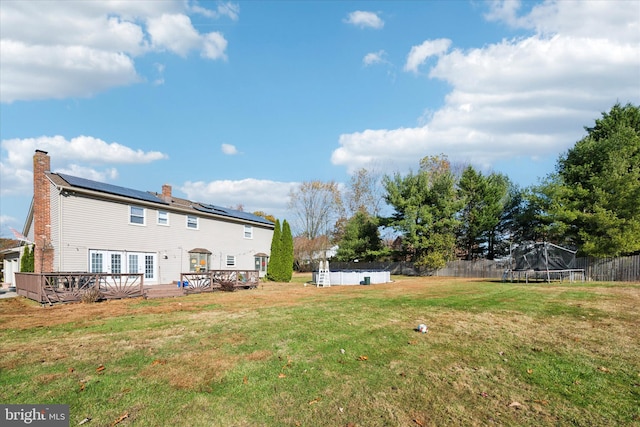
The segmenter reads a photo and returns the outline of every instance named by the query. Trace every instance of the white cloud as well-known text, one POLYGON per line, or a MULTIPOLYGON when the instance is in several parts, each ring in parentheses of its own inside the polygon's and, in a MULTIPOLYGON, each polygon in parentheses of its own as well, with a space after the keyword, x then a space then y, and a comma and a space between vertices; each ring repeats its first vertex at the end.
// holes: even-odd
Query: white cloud
MULTIPOLYGON (((193 12, 188 3, 178 0, 156 2, 86 1, 68 1, 60 2, 44 2, 22 1, 0 2, 0 25, 2 32, 0 43, 0 102, 9 103, 19 100, 27 100, 91 96, 109 88, 128 85, 147 80, 137 74, 134 59, 149 52, 168 51, 185 57, 192 51, 200 51, 201 57, 214 60, 226 59, 227 41, 220 32, 200 33, 194 28, 188 13, 193 12)), ((237 20, 238 8, 222 2, 210 17, 216 18, 225 15, 237 20)), ((207 9, 197 6, 197 13, 206 15, 207 9)), ((163 82, 163 78, 150 79, 155 85, 163 82)))
POLYGON ((521 0, 494 0, 489 3, 489 11, 483 16, 489 21, 501 21, 506 23, 512 27, 524 27, 528 25, 522 21, 522 18, 518 17, 517 13, 521 6, 521 0))
POLYGON ((86 167, 75 164, 70 164, 66 167, 58 168, 54 171, 61 173, 81 177, 95 181, 106 182, 117 179, 118 175, 117 169, 113 168, 102 170, 98 170, 91 168, 86 167))
POLYGON ((159 85, 163 85, 165 82, 163 75, 164 75, 165 65, 159 63, 155 63, 153 66, 157 73, 157 77, 153 80, 153 84, 159 86, 159 85))
POLYGON ((121 53, 100 51, 81 46, 60 46, 26 45, 21 42, 4 39, 0 41, 1 62, 0 69, 0 101, 9 103, 18 100, 87 96, 112 87, 128 85, 140 81, 131 58, 121 53))
POLYGON ((200 35, 193 26, 189 17, 182 14, 164 14, 158 17, 154 17, 147 20, 147 29, 152 41, 152 45, 159 50, 165 49, 184 57, 192 50, 198 47, 201 43, 200 35))
POLYGON ((427 40, 417 46, 413 46, 408 54, 406 63, 404 67, 404 71, 409 71, 417 73, 419 66, 423 64, 429 57, 442 55, 444 53, 448 50, 451 44, 451 40, 447 39, 437 39, 435 40, 427 40))
POLYGON ((209 203, 220 206, 229 207, 240 205, 244 205, 244 210, 249 212, 260 211, 282 218, 287 215, 287 206, 290 191, 296 189, 300 184, 296 182, 281 182, 248 178, 241 180, 220 180, 208 182, 200 181, 195 182, 187 181, 178 189, 186 194, 188 199, 196 201, 209 203))
POLYGON ((52 159, 52 171, 65 171, 69 174, 102 181, 117 178, 117 170, 113 168, 108 168, 101 170, 95 167, 78 166, 77 161, 96 166, 114 164, 125 164, 148 163, 159 160, 166 159, 168 155, 155 151, 145 152, 141 150, 136 150, 114 142, 109 143, 93 137, 85 136, 76 137, 69 140, 61 136, 43 136, 37 138, 15 139, 2 140, 1 145, 2 151, 6 151, 7 155, 2 157, 0 177, 2 184, 2 194, 13 194, 30 193, 32 184, 32 163, 33 155, 36 149, 57 153, 52 159))
POLYGON ((384 50, 380 50, 380 51, 368 53, 363 59, 363 64, 366 66, 383 63, 387 63, 386 58, 385 60, 386 53, 384 50))
POLYGON ((533 29, 540 35, 549 36, 555 34, 564 34, 579 37, 602 37, 624 43, 640 41, 640 5, 636 2, 629 1, 612 3, 604 1, 559 0, 548 0, 534 6, 528 14, 521 16, 516 15, 522 6, 522 1, 506 0, 498 0, 490 3, 490 11, 484 16, 491 21, 502 21, 515 28, 533 29))
POLYGON ((197 4, 190 5, 190 10, 196 13, 200 14, 209 18, 218 18, 224 16, 229 18, 234 21, 236 21, 239 19, 240 5, 235 3, 229 2, 220 2, 217 6, 216 10, 207 9, 202 7, 197 4))
POLYGON ((547 2, 534 8, 526 16, 516 16, 511 4, 501 3, 503 20, 534 29, 535 34, 525 38, 503 41, 474 49, 449 51, 449 44, 444 40, 435 46, 431 41, 411 49, 405 69, 415 72, 430 55, 440 55, 428 71, 429 78, 445 81, 452 88, 441 108, 418 118, 420 125, 413 128, 387 129, 369 129, 339 136, 340 147, 333 152, 332 163, 345 166, 352 172, 373 162, 385 165, 391 170, 417 166, 419 157, 444 153, 454 160, 467 162, 481 166, 489 166, 506 159, 533 159, 555 157, 570 147, 585 134, 582 126, 587 126, 617 102, 640 104, 640 52, 637 47, 640 39, 638 12, 638 2, 616 2, 614 7, 604 7, 608 2, 564 2, 547 2), (576 16, 586 28, 565 21, 566 16, 576 16))
POLYGON ((201 56, 205 58, 212 59, 222 59, 226 60, 227 58, 225 51, 227 47, 228 42, 221 33, 217 32, 212 32, 203 36, 202 43, 202 47, 201 56))
POLYGON ((234 155, 239 154, 239 152, 235 146, 231 144, 229 144, 223 143, 221 146, 221 150, 224 154, 229 155, 234 155))
POLYGON ((344 22, 362 28, 366 28, 381 29, 384 25, 384 21, 379 17, 377 13, 373 12, 365 11, 355 11, 350 13, 344 22))

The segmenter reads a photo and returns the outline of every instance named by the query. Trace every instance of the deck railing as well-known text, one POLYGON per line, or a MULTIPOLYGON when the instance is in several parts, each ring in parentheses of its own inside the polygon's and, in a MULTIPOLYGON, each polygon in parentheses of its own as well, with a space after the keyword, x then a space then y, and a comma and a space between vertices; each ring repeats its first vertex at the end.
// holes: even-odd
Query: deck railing
POLYGON ((184 289, 185 293, 211 292, 216 290, 233 291, 237 289, 249 289, 256 288, 259 283, 259 270, 210 270, 205 272, 182 273, 180 284, 184 289))
POLYGON ((15 273, 17 294, 32 299, 41 303, 51 304, 61 302, 73 302, 80 301, 91 292, 94 299, 118 299, 144 296, 144 275, 129 273, 124 274, 110 273, 62 272, 53 272, 49 273, 15 273))

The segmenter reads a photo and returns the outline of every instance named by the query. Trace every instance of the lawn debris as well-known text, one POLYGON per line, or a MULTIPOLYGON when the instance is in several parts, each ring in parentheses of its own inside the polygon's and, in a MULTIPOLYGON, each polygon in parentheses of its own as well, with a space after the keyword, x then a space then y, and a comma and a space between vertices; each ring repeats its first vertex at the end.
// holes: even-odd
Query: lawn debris
POLYGON ((278 376, 278 378, 286 378, 286 374, 282 373, 281 372, 278 376))
POLYGON ((309 400, 309 405, 312 405, 319 402, 321 399, 322 398, 317 398, 315 399, 314 399, 310 401, 309 400))
POLYGON ((125 413, 112 423, 110 426, 113 427, 118 424, 120 423, 129 417, 129 416, 128 412, 125 412, 125 413))
POLYGON ((357 358, 358 361, 366 361, 368 360, 368 356, 364 355, 362 355, 357 358))
POLYGON ((427 333, 428 331, 427 325, 425 324, 419 324, 415 330, 418 332, 423 333, 427 333))
POLYGON ((100 364, 102 365, 100 365, 96 368, 96 372, 98 373, 102 372, 106 369, 104 365, 100 364))
POLYGON ((413 422, 420 427, 424 427, 424 423, 417 419, 413 419, 413 422))
POLYGON ((78 425, 82 425, 89 422, 90 420, 91 422, 91 418, 87 418, 89 417, 85 418, 78 423, 78 425))
POLYGON ((603 366, 601 366, 597 369, 600 371, 605 373, 609 373, 610 371, 609 369, 603 366))
POLYGON ((516 409, 522 409, 522 404, 516 401, 514 401, 508 405, 510 407, 516 409))
POLYGON ((287 363, 281 367, 283 368, 281 369, 284 369, 291 366, 291 361, 292 361, 290 356, 288 354, 287 357, 287 363))

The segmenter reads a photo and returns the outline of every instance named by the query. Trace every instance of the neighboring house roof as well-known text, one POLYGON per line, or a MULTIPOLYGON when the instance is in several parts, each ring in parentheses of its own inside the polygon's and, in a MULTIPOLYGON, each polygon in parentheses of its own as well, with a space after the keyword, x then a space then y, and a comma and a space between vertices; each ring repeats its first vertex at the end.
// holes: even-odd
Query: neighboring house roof
POLYGON ((160 193, 142 191, 114 185, 91 180, 60 173, 47 172, 46 174, 52 182, 63 190, 92 194, 96 196, 101 195, 112 198, 123 198, 144 203, 156 205, 160 208, 183 211, 204 216, 222 217, 247 223, 254 223, 269 226, 275 226, 272 222, 262 217, 249 213, 213 205, 172 197, 168 200, 160 193))

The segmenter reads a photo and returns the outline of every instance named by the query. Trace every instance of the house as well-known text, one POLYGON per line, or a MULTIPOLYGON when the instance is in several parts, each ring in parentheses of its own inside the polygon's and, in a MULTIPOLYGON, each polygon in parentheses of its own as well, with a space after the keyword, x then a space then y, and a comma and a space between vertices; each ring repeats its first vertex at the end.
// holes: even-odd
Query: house
POLYGON ((163 185, 160 193, 136 190, 50 171, 50 158, 47 152, 36 150, 33 160, 34 168, 34 196, 23 233, 27 239, 35 242, 35 272, 144 273, 144 285, 171 283, 180 279, 181 273, 215 270, 259 270, 261 278, 266 272, 274 224, 264 218, 248 213, 174 197, 171 185, 163 185))

